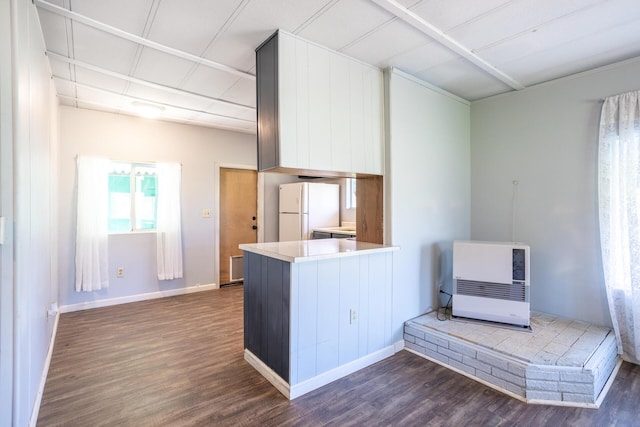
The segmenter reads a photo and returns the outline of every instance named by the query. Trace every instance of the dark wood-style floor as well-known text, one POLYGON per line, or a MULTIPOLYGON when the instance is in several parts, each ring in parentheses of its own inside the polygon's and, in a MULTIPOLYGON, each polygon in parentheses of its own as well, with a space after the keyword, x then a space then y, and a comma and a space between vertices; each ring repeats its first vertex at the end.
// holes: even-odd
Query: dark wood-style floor
POLYGON ((384 425, 417 426, 477 426, 520 425, 579 426, 640 425, 640 366, 624 363, 606 399, 599 410, 549 406, 527 405, 408 352, 402 351, 385 360, 292 401, 286 399, 243 360, 242 286, 66 314, 61 316, 52 360, 39 414, 38 426, 193 426, 222 425, 260 426, 305 425, 373 426, 384 425))

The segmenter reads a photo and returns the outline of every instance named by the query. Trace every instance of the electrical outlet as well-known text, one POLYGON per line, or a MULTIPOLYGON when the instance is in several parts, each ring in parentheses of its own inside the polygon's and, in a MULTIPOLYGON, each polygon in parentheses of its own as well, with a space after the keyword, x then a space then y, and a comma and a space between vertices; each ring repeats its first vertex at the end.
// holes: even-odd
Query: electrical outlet
POLYGON ((122 278, 120 277, 124 277, 124 268, 122 267, 118 267, 117 270, 117 277, 122 278))
POLYGON ((357 311, 353 309, 351 309, 350 312, 350 324, 352 324, 356 323, 357 319, 357 311))

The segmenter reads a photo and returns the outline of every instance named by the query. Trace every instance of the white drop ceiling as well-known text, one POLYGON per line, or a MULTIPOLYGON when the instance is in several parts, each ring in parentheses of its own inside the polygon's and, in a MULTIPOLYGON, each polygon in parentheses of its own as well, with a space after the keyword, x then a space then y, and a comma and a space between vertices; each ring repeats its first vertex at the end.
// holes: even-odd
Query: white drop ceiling
POLYGON ((640 56, 640 0, 238 0, 35 0, 58 97, 63 105, 135 115, 132 105, 137 102, 164 106, 161 119, 255 133, 255 48, 279 28, 381 68, 395 67, 470 101, 476 100, 640 56))

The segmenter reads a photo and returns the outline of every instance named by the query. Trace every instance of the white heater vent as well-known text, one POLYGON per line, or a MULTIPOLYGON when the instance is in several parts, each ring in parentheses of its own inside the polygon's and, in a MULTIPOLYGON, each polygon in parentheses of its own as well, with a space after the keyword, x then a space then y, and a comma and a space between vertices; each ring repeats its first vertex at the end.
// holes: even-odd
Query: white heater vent
POLYGON ((488 298, 493 298, 512 301, 519 301, 523 302, 527 301, 527 297, 526 286, 523 284, 513 284, 495 283, 467 280, 457 280, 457 294, 488 298))
POLYGON ((529 247, 521 244, 467 241, 455 241, 453 247, 453 281, 452 316, 463 317, 526 326, 530 325, 530 290, 529 267, 529 247))

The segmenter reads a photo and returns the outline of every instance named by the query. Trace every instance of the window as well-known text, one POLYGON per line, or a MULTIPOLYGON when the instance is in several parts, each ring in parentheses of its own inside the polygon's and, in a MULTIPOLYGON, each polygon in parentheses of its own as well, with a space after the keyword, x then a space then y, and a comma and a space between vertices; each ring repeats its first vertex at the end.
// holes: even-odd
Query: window
POLYGON ((356 185, 357 181, 354 177, 346 180, 346 209, 356 209, 356 185))
POLYGON ((109 233, 120 233, 156 229, 157 207, 157 177, 154 165, 132 163, 112 162, 109 174, 109 233))

